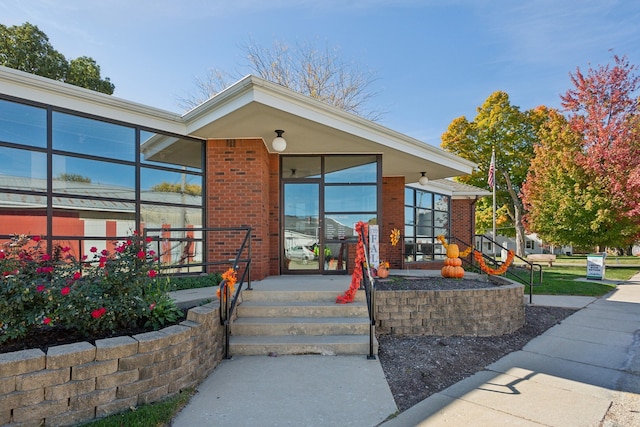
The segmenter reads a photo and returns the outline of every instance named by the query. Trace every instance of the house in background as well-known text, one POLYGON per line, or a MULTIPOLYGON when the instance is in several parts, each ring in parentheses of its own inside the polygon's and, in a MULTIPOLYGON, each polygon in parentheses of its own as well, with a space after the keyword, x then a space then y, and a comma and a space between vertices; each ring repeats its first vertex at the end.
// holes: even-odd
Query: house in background
MULTIPOLYGON (((43 235, 50 245, 61 240, 121 237, 129 231, 161 227, 171 237, 171 228, 227 227, 250 226, 252 231, 252 278, 257 279, 280 274, 346 274, 352 270, 356 239, 354 225, 359 221, 379 225, 381 259, 391 262, 391 268, 441 268, 444 250, 435 237, 441 234, 471 243, 474 235, 475 202, 486 191, 455 183, 447 178, 471 173, 476 165, 448 152, 267 81, 250 75, 186 114, 172 113, 0 66, 0 228, 0 237, 18 233, 43 235), (388 237, 393 229, 402 231, 402 243, 392 247, 388 237), (314 259, 304 259, 305 249, 314 251, 314 259)), ((192 256, 207 260, 229 259, 223 242, 193 233, 198 243, 192 256)))
MULTIPOLYGON (((525 255, 534 254, 552 253, 556 255, 573 255, 573 246, 555 246, 547 244, 534 233, 525 235, 525 255)), ((493 233, 490 231, 484 234, 487 239, 476 238, 475 246, 477 250, 481 250, 485 255, 493 255, 494 249, 491 240, 493 240, 493 233)), ((499 245, 509 250, 516 250, 516 241, 515 237, 506 237, 498 234, 495 240, 499 245)), ((502 248, 498 247, 497 253, 500 254, 502 248)))

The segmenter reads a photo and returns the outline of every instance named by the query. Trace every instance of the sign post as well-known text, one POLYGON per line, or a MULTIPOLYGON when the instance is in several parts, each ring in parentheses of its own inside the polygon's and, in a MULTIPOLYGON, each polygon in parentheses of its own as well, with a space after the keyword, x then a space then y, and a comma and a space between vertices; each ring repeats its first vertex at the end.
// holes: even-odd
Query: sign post
POLYGON ((605 273, 605 263, 606 253, 599 253, 595 254, 587 254, 587 273, 586 278, 589 279, 600 280, 604 279, 605 273))

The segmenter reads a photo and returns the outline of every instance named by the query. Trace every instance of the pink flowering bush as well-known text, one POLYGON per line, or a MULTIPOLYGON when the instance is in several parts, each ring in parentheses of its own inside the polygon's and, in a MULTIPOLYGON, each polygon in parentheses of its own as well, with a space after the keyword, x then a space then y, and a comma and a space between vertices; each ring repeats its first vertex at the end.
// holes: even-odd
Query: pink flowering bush
POLYGON ((155 254, 147 248, 147 243, 136 236, 114 246, 113 250, 91 248, 88 256, 78 260, 68 247, 55 246, 52 257, 45 255, 37 238, 31 239, 25 236, 15 236, 5 247, 0 260, 0 342, 25 336, 34 328, 60 327, 77 330, 87 336, 95 334, 145 326, 156 328, 179 319, 182 313, 168 296, 168 279, 157 276, 155 254))

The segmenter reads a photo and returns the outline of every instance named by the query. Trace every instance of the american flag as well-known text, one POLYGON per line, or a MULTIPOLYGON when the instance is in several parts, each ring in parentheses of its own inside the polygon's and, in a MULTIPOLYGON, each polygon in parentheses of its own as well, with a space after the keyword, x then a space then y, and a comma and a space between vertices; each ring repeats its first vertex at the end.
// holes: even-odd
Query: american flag
POLYGON ((487 181, 488 185, 492 188, 494 188, 495 184, 495 150, 492 151, 492 156, 491 161, 488 172, 488 177, 487 181))

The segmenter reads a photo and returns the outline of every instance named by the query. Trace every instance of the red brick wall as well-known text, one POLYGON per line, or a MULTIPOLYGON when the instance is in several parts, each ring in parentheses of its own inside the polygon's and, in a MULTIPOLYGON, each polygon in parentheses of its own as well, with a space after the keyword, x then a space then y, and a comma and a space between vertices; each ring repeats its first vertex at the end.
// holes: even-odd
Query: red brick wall
MULTIPOLYGON (((225 140, 208 140, 206 149, 207 189, 207 227, 229 227, 252 226, 252 266, 251 271, 252 279, 259 280, 270 274, 271 246, 271 216, 273 212, 273 204, 270 191, 272 179, 271 169, 272 157, 278 157, 269 154, 261 139, 225 139, 225 140)), ((231 234, 211 233, 208 237, 208 250, 207 259, 211 261, 226 261, 234 257, 241 241, 241 234, 231 234)))
POLYGON ((452 202, 451 229, 452 236, 468 244, 473 244, 473 237, 475 233, 475 199, 454 199, 452 202))
POLYGON ((475 199, 454 199, 452 202, 451 231, 452 237, 459 239, 458 243, 461 251, 465 250, 468 246, 474 244, 475 226, 475 199))
POLYGON ((405 184, 404 177, 383 177, 382 182, 382 217, 379 221, 380 245, 380 260, 389 261, 391 269, 403 269, 403 248, 404 246, 402 241, 395 247, 391 245, 390 240, 391 231, 396 227, 404 235, 404 192, 405 184))

